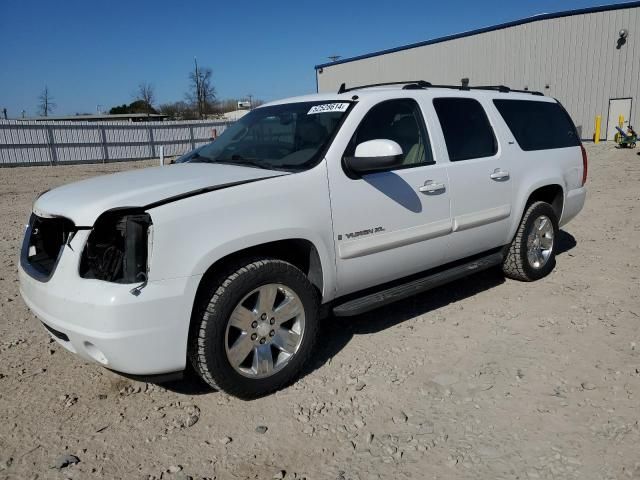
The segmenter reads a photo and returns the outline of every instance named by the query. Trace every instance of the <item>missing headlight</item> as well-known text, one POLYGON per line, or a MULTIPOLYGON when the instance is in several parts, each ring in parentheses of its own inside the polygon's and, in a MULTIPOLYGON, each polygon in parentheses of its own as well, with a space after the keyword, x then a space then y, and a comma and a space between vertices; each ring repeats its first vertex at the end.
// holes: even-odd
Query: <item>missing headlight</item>
POLYGON ((95 223, 89 237, 81 258, 80 267, 80 275, 84 278, 90 278, 119 283, 131 283, 142 282, 147 279, 148 245, 148 232, 152 222, 149 213, 134 211, 113 211, 102 214, 95 223))

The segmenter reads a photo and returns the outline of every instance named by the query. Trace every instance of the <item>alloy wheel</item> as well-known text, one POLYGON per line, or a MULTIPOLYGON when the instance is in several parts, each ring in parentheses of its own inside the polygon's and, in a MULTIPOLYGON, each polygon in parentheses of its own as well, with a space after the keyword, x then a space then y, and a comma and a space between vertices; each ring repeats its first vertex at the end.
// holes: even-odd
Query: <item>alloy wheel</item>
POLYGON ((272 376, 285 367, 297 352, 302 342, 305 325, 305 315, 302 301, 296 293, 285 285, 272 283, 260 286, 249 293, 238 303, 232 312, 227 325, 225 336, 225 348, 228 361, 235 371, 246 377, 257 379, 272 376))
POLYGON ((532 268, 539 269, 543 267, 548 261, 553 250, 554 242, 554 228, 550 218, 545 215, 541 215, 534 220, 532 228, 527 237, 527 257, 529 264, 532 268))

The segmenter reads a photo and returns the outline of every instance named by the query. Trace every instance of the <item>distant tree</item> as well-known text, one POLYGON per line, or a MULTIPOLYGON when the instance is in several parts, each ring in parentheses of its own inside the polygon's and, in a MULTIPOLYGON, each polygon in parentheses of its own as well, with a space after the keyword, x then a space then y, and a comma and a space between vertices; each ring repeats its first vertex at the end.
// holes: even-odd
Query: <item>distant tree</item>
POLYGON ((143 113, 156 114, 157 110, 151 106, 144 100, 137 100, 128 105, 129 112, 126 113, 143 113))
POLYGON ((177 102, 160 105, 159 110, 161 114, 167 115, 170 119, 185 120, 192 120, 198 118, 198 114, 193 105, 183 101, 177 101, 177 102))
POLYGON ((189 102, 193 104, 198 114, 198 118, 204 118, 208 113, 213 113, 215 105, 216 95, 215 89, 212 83, 213 71, 209 68, 199 68, 196 60, 194 70, 189 73, 189 79, 190 81, 189 90, 186 96, 189 102))
POLYGON ((41 115, 47 117, 57 106, 57 104, 53 102, 54 99, 49 91, 46 85, 38 98, 39 101, 38 106, 38 110, 41 115))
POLYGON ((129 113, 128 110, 128 105, 124 104, 120 106, 113 107, 109 110, 109 114, 124 114, 129 113))
POLYGON ((143 100, 137 100, 128 105, 125 104, 111 108, 109 111, 109 114, 123 114, 140 113, 155 114, 158 112, 152 107, 150 107, 148 103, 143 100))
POLYGON ((222 100, 218 102, 218 107, 217 109, 219 113, 223 113, 230 112, 236 110, 237 110, 237 104, 238 100, 234 98, 230 99, 228 99, 222 100))
POLYGON ((146 113, 152 113, 153 107, 154 102, 155 104, 155 90, 153 85, 149 83, 145 82, 141 82, 138 87, 133 99, 142 101, 146 105, 147 111, 146 113))

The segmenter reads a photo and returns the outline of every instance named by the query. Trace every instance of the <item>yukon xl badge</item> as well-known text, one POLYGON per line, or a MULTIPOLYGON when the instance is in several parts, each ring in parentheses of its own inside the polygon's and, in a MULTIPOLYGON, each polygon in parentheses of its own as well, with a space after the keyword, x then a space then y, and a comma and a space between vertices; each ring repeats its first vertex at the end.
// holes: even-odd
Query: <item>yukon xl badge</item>
MULTIPOLYGON (((385 231, 385 228, 381 226, 371 228, 355 232, 353 232, 344 234, 345 239, 355 239, 362 236, 365 236, 385 231)), ((342 240, 344 236, 340 234, 338 236, 338 240, 342 240)))

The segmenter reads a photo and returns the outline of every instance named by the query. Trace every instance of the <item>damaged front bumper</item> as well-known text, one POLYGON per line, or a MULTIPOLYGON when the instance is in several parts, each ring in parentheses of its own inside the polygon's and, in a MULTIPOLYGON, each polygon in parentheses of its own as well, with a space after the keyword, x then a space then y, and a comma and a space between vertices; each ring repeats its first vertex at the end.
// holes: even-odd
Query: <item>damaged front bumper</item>
POLYGON ((192 306, 201 276, 183 277, 150 282, 136 295, 131 293, 132 285, 107 282, 102 280, 81 278, 79 274, 80 257, 90 232, 81 229, 62 250, 54 272, 45 283, 28 273, 21 264, 19 271, 20 290, 26 304, 42 321, 53 338, 65 348, 87 360, 96 362, 110 369, 130 375, 156 375, 184 370, 186 363, 187 339, 192 306))

